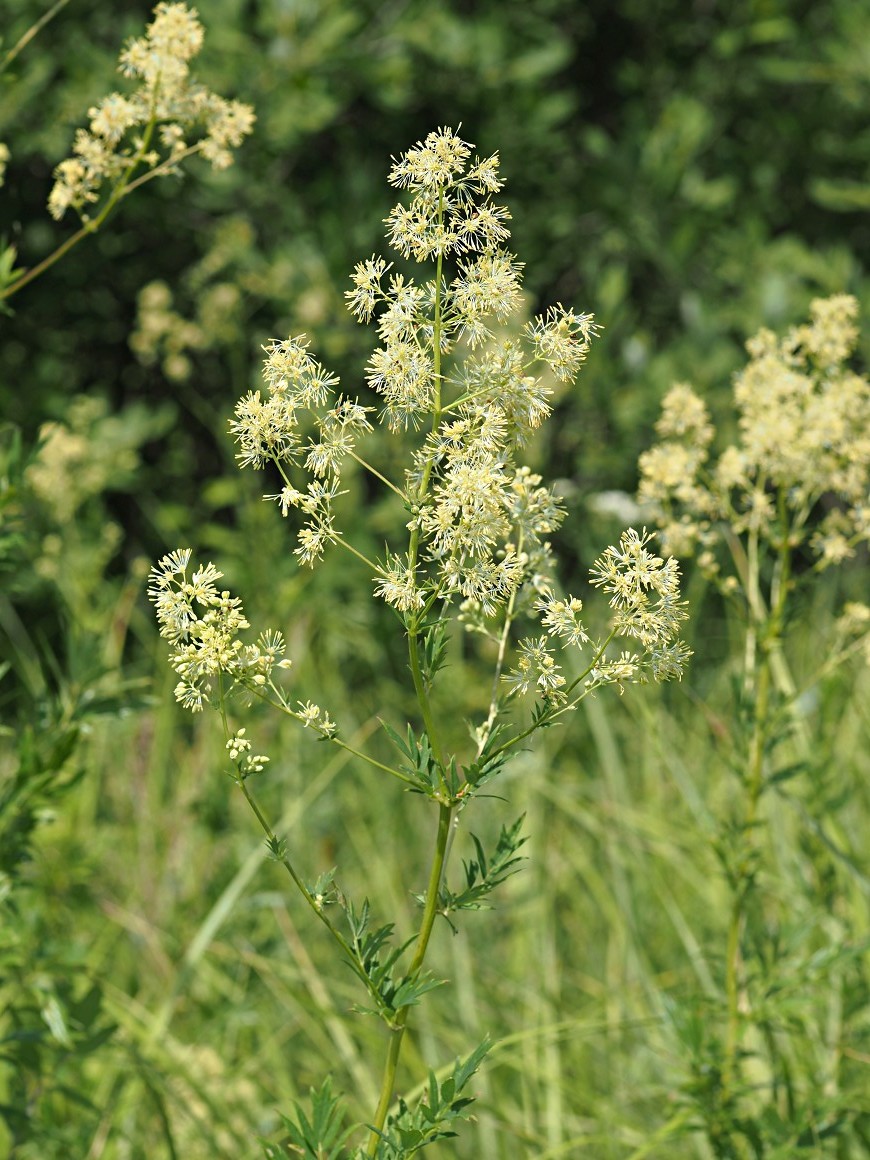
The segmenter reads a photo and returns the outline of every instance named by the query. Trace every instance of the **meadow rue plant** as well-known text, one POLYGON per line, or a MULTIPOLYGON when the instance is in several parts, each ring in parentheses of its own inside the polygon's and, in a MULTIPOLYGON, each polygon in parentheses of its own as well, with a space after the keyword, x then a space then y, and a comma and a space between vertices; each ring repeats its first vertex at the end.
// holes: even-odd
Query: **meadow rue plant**
POLYGON ((204 33, 196 10, 183 3, 158 3, 144 37, 131 39, 120 55, 119 71, 137 85, 129 93, 113 92, 89 110, 89 128, 76 131, 72 155, 56 167, 47 209, 57 221, 72 209, 82 222, 82 228, 39 264, 27 271, 9 269, 0 291, 0 301, 9 297, 45 271, 87 235, 96 232, 123 197, 153 178, 180 175, 183 163, 198 153, 217 170, 232 165, 234 151, 252 130, 255 117, 250 105, 222 98, 190 76, 190 62, 201 50, 204 33))
POLYGON ((734 392, 739 440, 723 449, 716 462, 710 463, 710 449, 715 433, 704 402, 685 384, 675 386, 666 396, 657 428, 663 442, 641 455, 639 500, 656 505, 667 550, 683 553, 699 551, 699 563, 712 576, 719 574, 716 545, 727 544, 731 533, 750 536, 772 546, 806 550, 821 569, 854 556, 857 546, 870 540, 870 434, 870 384, 846 365, 857 341, 857 301, 849 295, 813 300, 810 321, 780 339, 764 329, 746 344, 751 362, 735 379, 734 392), (821 497, 828 497, 823 513, 818 509, 821 497))
POLYGON ((450 885, 446 871, 449 843, 460 815, 529 737, 560 719, 595 689, 679 678, 690 652, 678 636, 686 614, 676 561, 655 554, 651 533, 629 529, 593 565, 590 586, 601 589, 609 604, 608 628, 599 636, 584 622, 581 597, 559 593, 550 538, 565 517, 560 500, 517 455, 550 412, 551 381, 574 379, 597 332, 593 316, 558 305, 506 337, 498 329, 520 306, 521 265, 507 248, 509 212, 493 200, 502 188, 497 155, 481 158, 452 129, 438 129, 393 163, 389 181, 407 194, 386 219, 388 239, 398 255, 424 266, 418 279, 375 255, 356 266, 346 301, 360 323, 374 322, 379 341, 365 375, 377 407, 339 393, 339 381, 312 356, 305 335, 271 342, 265 349, 264 386, 240 399, 231 422, 240 468, 276 470, 282 486, 265 496, 295 528, 294 552, 302 566, 315 567, 328 549, 342 551, 371 577, 374 596, 392 608, 406 643, 418 718, 401 731, 383 723, 397 756, 391 765, 350 745, 323 706, 289 692, 281 678, 290 666, 282 634, 268 630, 251 643, 241 601, 219 586, 222 576, 213 564, 193 565, 190 549, 172 551, 151 572, 150 594, 179 679, 175 697, 192 712, 213 707, 221 717, 232 774, 267 835, 267 844, 362 982, 370 1009, 384 1022, 388 1039, 379 1100, 368 1125, 345 1132, 328 1081, 314 1096, 314 1117, 286 1121, 291 1155, 403 1158, 448 1135, 471 1101, 466 1087, 485 1054, 484 1045, 459 1062, 443 1082, 432 1072, 425 1097, 412 1106, 395 1096, 396 1071, 411 1007, 438 983, 423 967, 436 918, 480 908, 487 895, 519 867, 520 825, 503 828, 495 848, 465 865, 465 884, 450 885), (334 870, 309 883, 285 840, 272 831, 248 783, 269 761, 231 718, 234 694, 240 706, 257 697, 437 806, 433 855, 416 936, 404 946, 391 945, 392 924, 373 926, 369 900, 356 904, 337 885, 334 870), (449 751, 437 680, 452 623, 486 640, 493 665, 489 706, 472 725, 466 752, 449 751), (380 559, 369 559, 339 519, 343 469, 352 460, 401 502, 404 517, 380 559), (406 470, 394 479, 362 457, 360 447, 378 423, 406 447, 406 470), (361 1132, 366 1142, 342 1144, 361 1132))
MULTIPOLYGON (((691 1088, 715 1156, 791 1155, 764 1151, 760 1141, 777 1144, 776 1125, 806 1124, 816 1133, 840 1115, 844 1124, 856 1109, 839 1107, 829 1084, 799 1094, 791 1084, 788 1040, 809 1040, 816 1075, 837 1075, 841 1043, 829 1045, 826 1028, 801 1025, 790 1006, 792 984, 770 975, 780 967, 770 945, 775 922, 780 942, 808 941, 808 931, 789 931, 787 908, 779 908, 769 871, 770 843, 765 840, 773 804, 764 805, 813 764, 813 744, 803 698, 852 656, 870 658, 870 607, 856 600, 847 603, 830 640, 818 642, 816 670, 802 687, 793 676, 787 648, 796 617, 796 596, 818 574, 856 556, 870 539, 870 381, 847 365, 858 340, 856 299, 843 294, 811 302, 809 321, 779 338, 765 328, 747 343, 749 362, 734 380, 737 440, 714 452, 716 433, 705 404, 688 384, 675 385, 664 400, 657 429, 662 441, 641 456, 639 497, 657 517, 667 551, 697 555, 699 566, 738 611, 743 637, 740 701, 730 740, 729 764, 739 779, 738 801, 722 828, 716 846, 732 895, 724 962, 724 1008, 720 1043, 711 1047, 715 1064, 691 1088), (790 1092, 785 1120, 781 1092, 790 1092)), ((836 945, 809 945, 803 962, 791 972, 815 980, 823 962, 833 972, 857 949, 844 938, 836 945)))

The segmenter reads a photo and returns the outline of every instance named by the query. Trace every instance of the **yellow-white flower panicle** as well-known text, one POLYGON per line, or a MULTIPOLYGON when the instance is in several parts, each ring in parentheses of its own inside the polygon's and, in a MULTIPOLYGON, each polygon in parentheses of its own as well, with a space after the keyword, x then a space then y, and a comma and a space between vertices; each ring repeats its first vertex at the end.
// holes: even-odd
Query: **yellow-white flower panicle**
POLYGON ((76 131, 72 156, 58 164, 48 204, 51 215, 58 220, 72 207, 85 222, 100 201, 106 185, 117 187, 133 175, 140 181, 147 169, 155 175, 178 173, 183 159, 198 152, 218 170, 232 164, 233 152, 252 131, 255 115, 250 105, 222 98, 190 78, 189 62, 202 48, 203 32, 196 10, 181 3, 159 3, 144 36, 130 41, 121 54, 119 68, 123 75, 138 82, 138 88, 127 94, 113 92, 89 110, 89 128, 76 131))
MULTIPOLYGON (((591 569, 591 584, 606 592, 613 613, 612 626, 618 636, 632 638, 640 643, 652 661, 664 650, 672 659, 673 676, 681 675, 682 667, 680 659, 688 659, 689 651, 677 639, 681 623, 687 619, 686 604, 680 593, 680 568, 674 557, 663 559, 648 548, 653 536, 645 530, 639 533, 631 527, 621 535, 619 545, 608 547, 591 569)), ((668 666, 657 660, 652 666, 655 679, 669 679, 661 675, 668 666)))
POLYGON ((150 572, 148 594, 154 604, 161 635, 173 645, 170 662, 180 679, 175 691, 176 699, 193 712, 200 711, 206 703, 219 703, 221 677, 226 677, 225 690, 230 691, 235 684, 255 691, 269 683, 275 668, 288 668, 291 662, 284 657, 285 645, 282 634, 270 631, 261 635, 256 644, 246 644, 239 635, 249 627, 240 600, 217 586, 222 574, 212 563, 190 570, 191 549, 179 549, 165 556, 150 572))
POLYGON ((424 607, 425 601, 423 589, 407 557, 391 556, 381 568, 380 574, 375 577, 375 593, 398 611, 402 613, 419 611, 424 607))
POLYGON ((229 425, 239 447, 236 458, 240 466, 261 469, 270 463, 277 467, 285 482, 281 490, 263 497, 276 502, 285 518, 293 508, 301 513, 306 521, 298 534, 295 552, 301 562, 310 566, 321 559, 325 548, 335 541, 333 502, 341 494, 340 475, 345 458, 352 454, 357 436, 372 429, 367 416, 370 410, 352 400, 333 394, 340 381, 310 355, 305 335, 272 342, 266 348, 263 375, 266 393, 250 392, 236 404, 235 417, 229 425), (293 468, 308 473, 309 477, 299 488, 290 480, 293 468), (303 432, 309 433, 305 443, 303 432))
POLYGON ((592 341, 599 331, 592 314, 578 314, 560 304, 527 326, 526 331, 533 344, 536 356, 541 361, 548 364, 555 377, 561 381, 573 381, 586 358, 592 341))
POLYGON ((546 673, 557 671, 541 650, 551 655, 554 648, 575 649, 589 657, 582 693, 587 693, 605 684, 615 684, 621 692, 625 684, 680 679, 692 651, 679 637, 680 626, 687 618, 686 603, 681 599, 679 566, 674 558, 663 559, 650 550, 652 534, 629 529, 623 533, 617 546, 609 546, 591 569, 591 584, 607 593, 611 610, 610 630, 606 642, 593 641, 582 618, 583 602, 575 596, 557 597, 548 584, 532 607, 548 635, 521 647, 515 668, 505 679, 511 692, 525 692, 534 687, 548 697, 560 697, 557 684, 547 688, 546 673), (616 656, 608 655, 608 646, 612 641, 628 639, 639 647, 636 651, 623 650, 616 656))
MULTIPOLYGON (((468 623, 477 613, 489 617, 512 600, 518 608, 531 606, 552 570, 547 537, 564 518, 557 499, 516 458, 517 451, 549 415, 553 377, 568 379, 579 370, 597 330, 592 316, 557 307, 527 326, 523 334, 497 338, 494 331, 521 307, 521 265, 508 250, 510 212, 492 199, 501 190, 497 155, 481 159, 456 132, 442 127, 393 162, 389 182, 409 195, 386 219, 388 237, 400 256, 429 264, 429 271, 419 280, 376 254, 356 265, 346 297, 348 308, 361 323, 374 323, 379 340, 365 368, 368 386, 381 402, 379 421, 391 432, 411 440, 411 465, 401 486, 391 484, 405 501, 414 548, 410 555, 391 545, 374 578, 375 592, 405 617, 414 617, 434 595, 463 602, 468 623)), ((337 381, 310 357, 304 335, 266 347, 265 392, 251 392, 239 402, 231 429, 239 444, 239 465, 261 468, 271 461, 283 476, 283 487, 268 495, 286 516, 295 510, 304 519, 295 551, 302 563, 315 564, 328 546, 342 541, 334 510, 343 464, 349 457, 368 467, 356 452, 357 441, 371 430, 370 409, 332 394, 337 381)))
MULTIPOLYGON (((550 414, 554 380, 569 382, 580 372, 599 329, 592 315, 557 305, 529 322, 515 317, 522 309, 522 265, 509 250, 509 210, 495 200, 502 188, 497 154, 482 158, 453 129, 439 128, 394 161, 388 179, 404 196, 385 220, 388 240, 398 255, 395 264, 375 254, 356 265, 345 300, 352 314, 378 334, 364 372, 376 409, 337 393, 338 380, 313 358, 304 335, 273 341, 264 348, 263 386, 239 399, 231 424, 240 467, 270 471, 278 486, 266 496, 295 526, 297 559, 313 567, 330 547, 342 548, 369 570, 376 596, 394 609, 407 634, 416 690, 430 686, 443 658, 443 631, 453 610, 465 629, 490 638, 497 657, 486 724, 476 731, 482 753, 497 730, 505 700, 528 693, 537 698, 531 729, 520 732, 517 741, 577 705, 585 694, 603 685, 680 678, 690 652, 678 634, 686 615, 676 562, 653 553, 649 534, 629 531, 597 561, 591 579, 610 599, 610 628, 599 642, 590 635, 579 596, 558 594, 551 540, 566 516, 560 498, 520 458, 520 450, 550 414), (342 478, 349 461, 390 490, 397 519, 378 560, 338 525, 342 478), (403 443, 404 474, 390 479, 382 437, 365 457, 357 447, 372 431, 373 417, 403 443), (427 266, 420 276, 406 269, 410 259, 427 266), (568 650, 582 655, 578 669, 568 650)), ((193 710, 224 695, 224 679, 255 693, 266 683, 281 709, 325 739, 335 739, 335 725, 317 703, 288 701, 267 675, 280 651, 273 637, 245 646, 239 634, 247 626, 240 603, 216 586, 221 575, 211 565, 190 574, 190 552, 167 556, 152 573, 151 593, 181 681, 176 695, 193 710)), ((686 389, 674 398, 661 434, 694 443, 694 451, 672 486, 681 486, 704 466, 711 430, 702 404, 686 389)), ((235 733, 227 749, 243 775, 252 759, 246 736, 235 733)), ((815 345, 833 350, 828 332, 815 345)), ((130 68, 145 49, 131 50, 130 68)))
POLYGON ((535 638, 526 638, 519 642, 517 659, 513 669, 504 679, 510 692, 524 694, 532 690, 541 699, 559 702, 564 699, 563 689, 566 684, 566 680, 554 656, 550 639, 546 635, 535 638))
POLYGON ((371 357, 367 376, 370 387, 385 399, 384 419, 391 430, 400 431, 419 426, 432 411, 441 383, 434 370, 438 357, 451 353, 460 339, 473 348, 493 337, 492 320, 502 322, 520 306, 521 265, 503 245, 509 240, 509 210, 490 199, 501 188, 497 156, 471 161, 472 146, 449 129, 439 129, 395 161, 389 178, 392 184, 412 194, 410 204, 397 205, 386 220, 390 244, 403 258, 436 263, 442 277, 419 284, 402 274, 385 279, 390 266, 379 256, 359 264, 352 277, 353 287, 346 295, 349 307, 360 322, 368 322, 378 313, 378 333, 383 345, 371 357), (452 278, 442 264, 447 257, 456 260, 452 278))
POLYGON ((812 301, 809 322, 780 337, 764 328, 746 344, 750 362, 735 378, 734 395, 739 439, 711 459, 714 431, 704 405, 690 387, 678 384, 666 396, 657 429, 662 441, 640 457, 640 500, 650 504, 663 530, 666 550, 685 554, 700 551, 700 562, 713 575, 718 568, 714 550, 727 528, 738 535, 748 533, 775 544, 787 521, 793 548, 804 543, 823 568, 852 556, 858 544, 870 540, 870 381, 846 365, 857 343, 857 301, 847 294, 812 301))
POLYGON ((579 647, 590 642, 590 638, 580 617, 583 607, 582 601, 578 598, 569 596, 564 599, 558 599, 549 591, 546 596, 536 602, 535 609, 541 613, 541 622, 551 636, 563 639, 566 644, 579 647))

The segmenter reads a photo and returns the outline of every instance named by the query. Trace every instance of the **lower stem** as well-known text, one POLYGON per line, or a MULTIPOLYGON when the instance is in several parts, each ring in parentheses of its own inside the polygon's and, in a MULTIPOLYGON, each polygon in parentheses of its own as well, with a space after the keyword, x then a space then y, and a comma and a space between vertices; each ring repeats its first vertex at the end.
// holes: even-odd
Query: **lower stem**
MULTIPOLYGON (((723 1095, 727 1100, 733 1086, 737 1052, 740 1039, 739 983, 740 936, 743 917, 742 897, 738 892, 733 901, 728 930, 726 952, 726 981, 727 1025, 722 1082, 723 1095)), ((742 884, 738 884, 738 891, 742 889, 742 884)))
POLYGON ((400 1014, 397 1024, 391 1031, 378 1106, 367 1144, 366 1155, 371 1158, 376 1156, 378 1143, 392 1102, 393 1087, 407 1020, 402 1018, 407 1010, 406 1007, 400 1014))
POLYGON ((734 895, 727 937, 725 986, 728 1017, 723 1070, 723 1092, 726 1099, 730 1096, 736 1075, 742 1028, 739 1000, 740 944, 747 902, 752 886, 755 845, 754 832, 758 817, 758 807, 764 784, 764 763, 771 678, 769 658, 766 651, 758 672, 755 694, 756 711, 747 772, 747 795, 740 854, 735 874, 734 895))
MULTIPOLYGON (((424 961, 438 909, 438 900, 448 846, 454 807, 442 804, 439 808, 438 830, 421 925, 408 973, 412 977, 418 973, 424 961)), ((378 1145, 392 1101, 398 1064, 409 1012, 409 1007, 404 1007, 399 1011, 391 1029, 378 1104, 368 1141, 365 1155, 375 1157, 378 1145)))

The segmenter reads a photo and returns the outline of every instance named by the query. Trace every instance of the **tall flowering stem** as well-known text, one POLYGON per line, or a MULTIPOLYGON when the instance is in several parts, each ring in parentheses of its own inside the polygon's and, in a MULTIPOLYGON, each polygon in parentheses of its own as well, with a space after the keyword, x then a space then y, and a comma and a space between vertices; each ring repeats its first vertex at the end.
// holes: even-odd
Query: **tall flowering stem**
MULTIPOLYGON (((223 715, 229 758, 273 852, 320 917, 326 904, 343 913, 348 931, 342 949, 385 1027, 386 1047, 378 1104, 353 1158, 395 1160, 444 1135, 471 1099, 462 1094, 484 1054, 482 1047, 458 1064, 445 1088, 431 1074, 425 1101, 412 1109, 395 1096, 402 1048, 413 1006, 436 984, 425 965, 437 917, 480 909, 484 898, 519 866, 520 824, 504 829, 490 861, 467 873, 463 889, 449 883, 448 856, 460 816, 526 739, 570 711, 595 689, 680 677, 689 652, 678 633, 686 615, 676 562, 655 554, 650 533, 630 529, 595 562, 590 583, 608 599, 608 625, 598 640, 586 629, 581 598, 559 592, 550 538, 565 517, 559 498, 518 457, 527 439, 548 416, 554 380, 574 380, 598 331, 592 316, 558 306, 504 335, 500 328, 520 307, 521 266, 507 249, 509 211, 492 200, 501 188, 497 155, 480 159, 457 133, 441 128, 394 161, 389 181, 406 195, 385 220, 401 271, 377 255, 357 265, 346 301, 360 323, 375 322, 379 343, 368 362, 366 402, 338 393, 339 381, 312 356, 305 335, 271 341, 265 349, 264 387, 239 399, 231 425, 241 468, 276 469, 282 487, 266 496, 295 529, 294 553, 300 564, 314 568, 329 550, 345 551, 372 581, 375 596, 391 607, 406 644, 417 715, 403 733, 383 722, 397 756, 393 766, 347 744, 327 712, 311 700, 293 699, 280 679, 287 667, 282 634, 271 632, 248 644, 239 600, 219 590, 214 565, 192 569, 188 550, 171 553, 153 571, 151 593, 179 680, 175 696, 193 712, 213 704, 223 715), (250 794, 247 778, 265 767, 266 757, 251 759, 246 737, 229 722, 228 707, 235 691, 266 701, 330 743, 344 748, 437 806, 436 838, 415 935, 404 947, 388 949, 392 924, 371 928, 369 900, 355 905, 329 873, 306 885, 250 794), (449 629, 458 627, 474 640, 494 641, 497 652, 489 703, 482 719, 472 721, 468 750, 451 751, 453 731, 444 719, 439 684, 449 629), (372 561, 338 525, 343 470, 351 462, 401 500, 404 510, 380 560, 372 561), (406 446, 406 471, 398 479, 357 448, 378 422, 406 446), (430 272, 419 280, 404 271, 413 260, 430 272)), ((291 1140, 302 1141, 303 1128, 287 1121, 291 1140)))
MULTIPOLYGON (((740 771, 740 794, 719 846, 731 894, 724 959, 724 1028, 717 1109, 724 1117, 708 1116, 708 1132, 718 1154, 755 1155, 755 1144, 733 1125, 749 1122, 746 1111, 768 1095, 764 1086, 744 1075, 745 1044, 749 1031, 764 1021, 746 928, 754 904, 765 901, 758 875, 767 850, 764 799, 783 777, 792 777, 796 754, 804 758, 810 749, 806 726, 798 711, 798 689, 785 652, 795 591, 802 580, 849 560, 870 538, 870 383, 848 366, 857 341, 857 301, 846 294, 812 301, 809 321, 780 338, 764 329, 747 343, 749 362, 734 381, 738 439, 712 456, 715 433, 706 406, 688 384, 678 384, 666 395, 657 427, 661 440, 640 458, 640 499, 650 505, 661 528, 666 550, 696 556, 701 570, 738 612, 744 626, 742 690, 747 728, 736 736, 732 766, 740 771), (722 1122, 732 1124, 726 1145, 720 1139, 722 1122)), ((813 678, 815 682, 864 649, 870 657, 870 607, 854 602, 846 607, 833 639, 818 651, 825 658, 813 678)), ((772 1101, 781 1078, 772 1050, 767 1062, 772 1101)))

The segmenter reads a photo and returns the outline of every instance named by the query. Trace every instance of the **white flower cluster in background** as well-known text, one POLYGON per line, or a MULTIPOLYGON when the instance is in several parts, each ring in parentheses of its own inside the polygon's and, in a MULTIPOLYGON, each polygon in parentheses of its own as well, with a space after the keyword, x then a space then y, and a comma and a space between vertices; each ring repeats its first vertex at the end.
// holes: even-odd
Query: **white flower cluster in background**
POLYGON ((145 177, 175 174, 185 159, 198 152, 218 170, 231 165, 234 150, 252 130, 255 118, 252 107, 241 102, 222 98, 191 78, 188 63, 202 48, 203 30, 196 11, 181 3, 159 3, 145 36, 131 40, 120 55, 119 70, 127 77, 139 81, 139 87, 127 95, 114 91, 89 111, 90 125, 76 132, 72 155, 55 167, 55 183, 49 195, 49 213, 58 220, 72 207, 86 223, 92 207, 100 202, 106 183, 121 191, 135 174, 137 185, 145 177))

